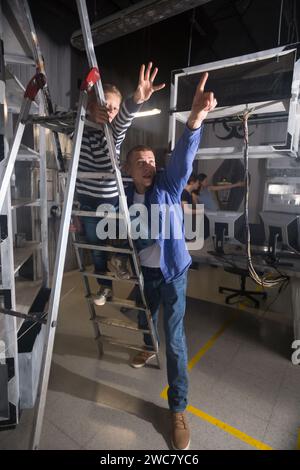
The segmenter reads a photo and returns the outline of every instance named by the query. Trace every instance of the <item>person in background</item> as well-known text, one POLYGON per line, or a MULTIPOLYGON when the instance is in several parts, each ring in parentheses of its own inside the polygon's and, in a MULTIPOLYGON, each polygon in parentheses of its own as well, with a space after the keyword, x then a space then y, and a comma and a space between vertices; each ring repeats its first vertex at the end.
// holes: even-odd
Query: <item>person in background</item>
POLYGON ((235 183, 231 184, 208 185, 208 178, 206 174, 202 173, 198 175, 199 189, 194 192, 198 194, 197 201, 200 204, 204 204, 204 209, 210 211, 218 211, 219 207, 212 193, 214 191, 218 191, 231 189, 239 187, 242 187, 246 184, 242 181, 235 183))
POLYGON ((195 194, 199 189, 200 185, 199 181, 197 177, 194 173, 192 173, 189 178, 185 187, 181 195, 181 203, 184 210, 185 210, 184 205, 188 204, 189 205, 194 205, 196 201, 195 194))

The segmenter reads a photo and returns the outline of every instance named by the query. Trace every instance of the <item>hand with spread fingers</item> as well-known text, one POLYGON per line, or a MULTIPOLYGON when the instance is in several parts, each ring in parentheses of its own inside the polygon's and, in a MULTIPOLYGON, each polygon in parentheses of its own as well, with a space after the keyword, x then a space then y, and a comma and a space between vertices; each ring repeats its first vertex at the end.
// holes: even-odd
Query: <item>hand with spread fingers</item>
POLYGON ((139 82, 136 90, 133 96, 135 103, 140 104, 144 102, 149 100, 153 93, 162 89, 165 87, 165 83, 163 83, 158 85, 154 85, 153 83, 159 68, 155 67, 151 74, 152 62, 149 62, 145 73, 145 65, 143 64, 140 69, 139 78, 139 82))
POLYGON ((207 72, 202 75, 196 90, 193 101, 192 106, 191 112, 188 121, 188 127, 191 129, 196 129, 200 127, 203 121, 207 116, 210 111, 214 110, 217 105, 217 101, 214 96, 213 92, 204 92, 205 86, 208 78, 208 74, 207 72))

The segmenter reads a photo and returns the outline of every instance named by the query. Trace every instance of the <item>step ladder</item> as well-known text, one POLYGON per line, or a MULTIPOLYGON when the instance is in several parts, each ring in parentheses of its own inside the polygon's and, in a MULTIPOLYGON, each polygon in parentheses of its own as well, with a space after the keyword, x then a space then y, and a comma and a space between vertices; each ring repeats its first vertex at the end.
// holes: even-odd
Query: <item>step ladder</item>
MULTIPOLYGON (((116 154, 115 147, 111 131, 108 125, 104 125, 104 131, 108 146, 113 171, 109 173, 86 173, 78 172, 79 157, 84 127, 101 128, 86 119, 88 92, 94 86, 98 102, 104 106, 105 99, 94 48, 85 0, 76 0, 87 53, 90 70, 82 84, 77 112, 44 117, 34 116, 29 116, 29 106, 39 90, 44 88, 46 81, 44 73, 39 69, 30 82, 26 90, 13 145, 9 155, 8 163, 2 176, 0 195, 0 210, 4 195, 25 127, 26 122, 37 123, 56 132, 69 132, 74 129, 72 151, 72 156, 67 175, 67 184, 61 183, 64 190, 64 201, 59 234, 47 319, 44 347, 39 385, 30 448, 38 449, 41 434, 50 370, 59 306, 70 223, 73 215, 78 216, 91 216, 88 212, 72 210, 77 176, 99 179, 99 177, 112 179, 116 181, 119 195, 120 211, 114 217, 123 219, 127 231, 129 248, 122 248, 83 244, 77 241, 73 232, 72 236, 77 260, 84 282, 86 297, 97 342, 99 354, 103 355, 103 343, 108 343, 129 349, 144 351, 143 346, 127 343, 110 336, 103 335, 100 330, 100 325, 110 326, 114 328, 133 330, 151 335, 154 353, 157 361, 157 366, 160 368, 158 344, 150 311, 145 298, 143 277, 136 250, 131 235, 130 218, 121 174, 116 154), (99 249, 130 254, 134 268, 135 275, 131 280, 138 286, 141 300, 140 304, 127 300, 112 298, 111 303, 141 310, 145 312, 148 324, 148 330, 142 330, 128 322, 121 320, 97 315, 92 300, 92 294, 89 283, 89 277, 117 280, 108 273, 94 274, 86 270, 82 261, 80 249, 99 249)), ((107 214, 93 213, 93 217, 102 217, 107 214)))

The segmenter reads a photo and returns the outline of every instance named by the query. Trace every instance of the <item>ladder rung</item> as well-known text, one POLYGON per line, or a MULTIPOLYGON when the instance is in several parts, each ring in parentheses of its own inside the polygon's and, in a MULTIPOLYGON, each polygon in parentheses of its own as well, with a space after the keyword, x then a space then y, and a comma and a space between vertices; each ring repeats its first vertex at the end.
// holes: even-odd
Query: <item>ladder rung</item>
POLYGON ((42 125, 42 126, 50 129, 55 132, 69 133, 73 132, 75 126, 76 114, 74 110, 69 112, 61 112, 47 116, 31 116, 28 121, 34 123, 42 125))
MULTIPOLYGON (((101 335, 95 339, 102 342, 110 343, 109 344, 117 345, 124 348, 129 349, 140 351, 145 351, 144 347, 118 340, 119 339, 110 336, 104 335, 101 335)), ((158 352, 153 350, 151 352, 151 350, 148 352, 158 355, 158 352)))
POLYGON ((12 210, 13 209, 15 209, 27 206, 35 207, 40 206, 40 200, 33 200, 30 198, 22 198, 18 199, 13 199, 11 203, 12 210))
POLYGON ((33 58, 28 56, 21 55, 8 53, 9 54, 4 54, 4 59, 5 63, 10 64, 20 64, 31 65, 35 65, 35 62, 33 58))
POLYGON ((87 271, 81 271, 81 274, 86 277, 94 277, 100 279, 105 279, 113 281, 115 281, 117 280, 121 282, 128 282, 138 284, 138 280, 136 277, 132 277, 129 279, 120 279, 114 276, 106 274, 98 274, 87 271))
MULTIPOLYGON (((37 123, 56 132, 69 133, 73 132, 75 128, 76 116, 76 111, 63 111, 58 113, 45 116, 30 116, 29 122, 37 123)), ((102 127, 91 121, 84 119, 85 127, 93 128, 98 130, 102 127)))
MULTIPOLYGON (((116 180, 116 177, 114 173, 110 172, 78 172, 77 174, 77 178, 82 179, 105 179, 116 180)), ((133 182, 132 178, 125 176, 121 175, 123 183, 124 182, 133 182)), ((61 173, 60 172, 59 177, 63 178, 67 178, 68 177, 68 173, 61 173)))
POLYGON ((75 247, 89 250, 104 251, 111 252, 128 254, 132 254, 132 250, 123 248, 114 247, 106 245, 93 245, 84 243, 74 242, 73 244, 75 247))
MULTIPOLYGON (((143 306, 141 305, 137 305, 135 301, 134 300, 130 300, 114 297, 111 298, 106 301, 107 304, 121 305, 119 306, 125 307, 129 309, 140 310, 144 311, 148 310, 143 306)), ((93 302, 93 300, 95 296, 93 295, 89 295, 85 297, 90 301, 93 302)))
POLYGON ((115 174, 111 172, 78 172, 77 174, 77 178, 82 179, 108 179, 115 180, 116 178, 115 174))
POLYGON ((135 323, 131 323, 127 321, 122 320, 103 316, 96 315, 95 317, 91 319, 91 321, 95 321, 97 323, 103 324, 107 326, 122 328, 127 329, 132 331, 136 331, 144 333, 150 333, 150 329, 140 329, 135 323))
POLYGON ((117 212, 110 212, 112 213, 104 212, 96 211, 98 212, 89 211, 85 211, 75 210, 73 212, 72 210, 72 215, 74 215, 82 217, 91 217, 108 218, 119 219, 123 218, 123 215, 117 212))
POLYGON ((16 158, 17 161, 36 161, 40 159, 40 157, 39 153, 35 150, 28 147, 22 144, 21 143, 19 151, 16 158))

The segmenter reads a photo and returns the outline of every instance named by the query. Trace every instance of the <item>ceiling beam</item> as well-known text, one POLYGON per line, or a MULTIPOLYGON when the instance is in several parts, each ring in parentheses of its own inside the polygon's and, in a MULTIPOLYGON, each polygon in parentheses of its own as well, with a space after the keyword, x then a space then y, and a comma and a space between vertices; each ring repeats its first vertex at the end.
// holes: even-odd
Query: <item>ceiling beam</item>
MULTIPOLYGON (((91 27, 94 44, 96 46, 133 32, 161 21, 191 9, 209 2, 210 0, 143 0, 128 8, 94 23, 91 27)), ((84 44, 81 30, 77 30, 73 34, 71 38, 72 45, 80 50, 84 50, 84 44)))
POLYGON ((112 3, 118 7, 120 9, 124 9, 129 7, 133 5, 132 4, 130 0, 112 0, 112 3))

